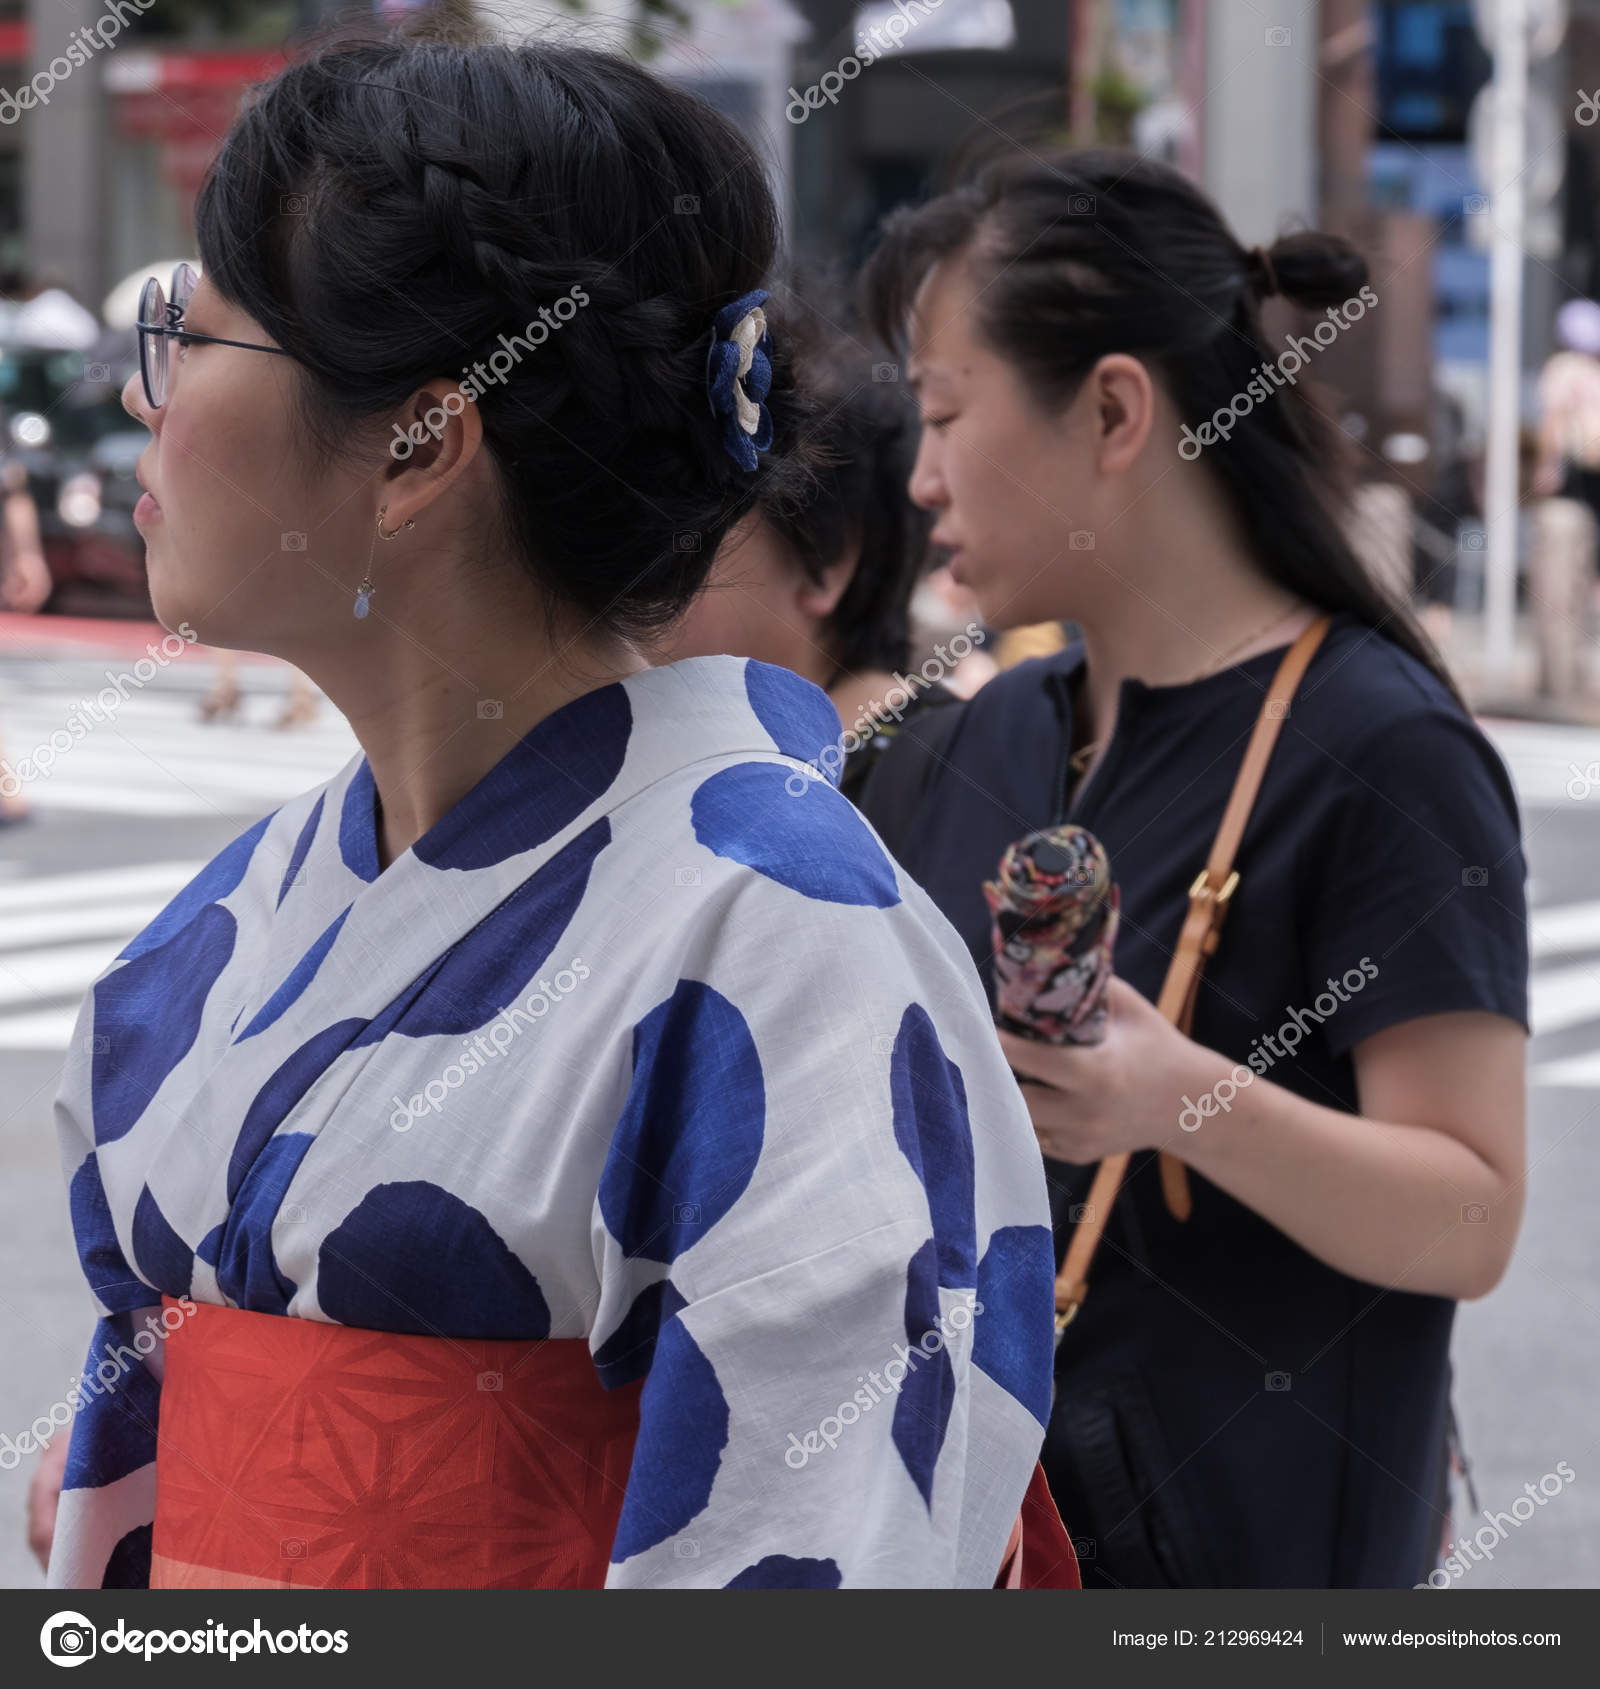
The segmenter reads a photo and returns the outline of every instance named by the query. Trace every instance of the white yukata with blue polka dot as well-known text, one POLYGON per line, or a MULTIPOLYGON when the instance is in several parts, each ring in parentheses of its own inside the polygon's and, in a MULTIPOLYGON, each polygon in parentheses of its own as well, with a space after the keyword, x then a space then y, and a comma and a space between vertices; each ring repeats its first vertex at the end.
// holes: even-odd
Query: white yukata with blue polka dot
MULTIPOLYGON (((714 656, 653 669, 580 697, 529 731, 412 849, 378 872, 372 775, 364 756, 227 847, 111 964, 87 996, 56 1110, 79 1252, 101 1316, 85 1374, 167 1295, 305 1320, 462 1338, 583 1338, 607 1388, 643 1378, 639 1429, 607 1586, 990 1586, 1037 1457, 1051 1398, 1053 1260, 1042 1166, 1025 1106, 997 1045, 982 987, 955 932, 835 788, 808 766, 840 732, 826 695, 783 669, 714 656)), ((116 1390, 84 1402, 75 1419, 50 1576, 60 1588, 148 1582, 160 1350, 116 1390)))

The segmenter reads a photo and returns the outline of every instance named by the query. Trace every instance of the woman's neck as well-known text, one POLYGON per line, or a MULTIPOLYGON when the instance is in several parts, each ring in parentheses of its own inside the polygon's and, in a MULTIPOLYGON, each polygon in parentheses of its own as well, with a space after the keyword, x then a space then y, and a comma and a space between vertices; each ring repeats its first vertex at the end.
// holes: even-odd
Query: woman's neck
POLYGON ((902 703, 897 693, 910 691, 902 677, 886 670, 872 669, 850 673, 840 672, 826 689, 846 731, 864 732, 869 722, 892 714, 894 705, 902 703))
POLYGON ((349 722, 371 766, 381 815, 377 841, 380 867, 385 867, 424 835, 537 724, 574 699, 650 666, 641 653, 623 639, 588 636, 552 643, 541 614, 522 613, 526 607, 500 603, 492 616, 439 602, 435 614, 419 614, 415 606, 392 605, 392 619, 380 618, 381 598, 369 619, 335 650, 289 656, 321 687, 349 722))
POLYGON ((1194 591, 1173 599, 1125 595, 1121 613, 1102 611, 1079 622, 1085 655, 1081 696, 1088 711, 1087 740, 1096 746, 1084 779, 1096 768, 1114 731, 1122 681, 1132 678, 1151 686, 1186 685, 1291 642, 1319 614, 1315 607, 1288 590, 1254 573, 1242 578, 1213 580, 1210 596, 1194 591))

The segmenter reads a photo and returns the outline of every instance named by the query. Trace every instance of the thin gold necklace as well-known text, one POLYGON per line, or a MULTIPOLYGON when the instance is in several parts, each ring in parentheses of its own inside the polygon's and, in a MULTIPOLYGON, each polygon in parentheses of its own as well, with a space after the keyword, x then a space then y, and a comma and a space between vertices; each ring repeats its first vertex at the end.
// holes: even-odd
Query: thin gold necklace
POLYGON ((1234 645, 1219 658, 1207 663, 1197 673, 1178 684, 1189 685, 1227 667, 1236 654, 1276 629, 1294 616, 1303 612, 1305 605, 1297 603, 1289 610, 1248 634, 1234 645))
MULTIPOLYGON (((1288 611, 1253 631, 1218 658, 1205 665, 1198 673, 1176 684, 1181 685, 1193 684, 1214 672, 1221 672, 1236 654, 1274 630, 1304 609, 1303 605, 1297 604, 1288 611)), ((1068 765, 1075 775, 1080 777, 1100 746, 1097 740, 1070 754, 1068 765)))

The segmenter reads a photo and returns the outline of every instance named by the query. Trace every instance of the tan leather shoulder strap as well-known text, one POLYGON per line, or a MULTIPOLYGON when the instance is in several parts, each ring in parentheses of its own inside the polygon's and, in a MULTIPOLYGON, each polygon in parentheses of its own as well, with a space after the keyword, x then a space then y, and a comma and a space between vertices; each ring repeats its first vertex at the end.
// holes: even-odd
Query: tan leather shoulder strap
MULTIPOLYGON (((1311 623, 1285 653, 1264 700, 1205 866, 1190 888, 1188 909, 1157 1004, 1161 1013, 1186 1034, 1190 1031, 1201 969, 1219 941, 1221 927, 1239 880, 1233 863, 1282 724, 1305 672, 1330 625, 1327 615, 1311 623)), ((1099 1165, 1081 1218, 1077 1222, 1055 1287, 1058 1337, 1086 1296, 1088 1272, 1130 1159, 1126 1153, 1104 1159, 1099 1165)), ((1192 1206, 1184 1165, 1174 1157, 1162 1152, 1159 1172, 1168 1209, 1179 1220, 1188 1218, 1192 1206)))

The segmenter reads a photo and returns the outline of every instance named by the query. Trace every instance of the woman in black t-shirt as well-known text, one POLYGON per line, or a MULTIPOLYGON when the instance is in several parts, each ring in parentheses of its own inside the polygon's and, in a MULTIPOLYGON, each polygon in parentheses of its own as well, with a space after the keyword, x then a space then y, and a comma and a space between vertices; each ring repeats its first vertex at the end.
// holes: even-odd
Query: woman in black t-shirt
POLYGON ((924 429, 910 489, 992 627, 1072 619, 1082 642, 1001 676, 966 705, 934 713, 899 737, 862 797, 865 812, 955 923, 988 977, 988 919, 979 888, 1011 839, 1067 818, 1084 822, 1106 843, 1123 898, 1109 1034, 1102 1046, 1060 1049, 1005 1036, 1048 1161, 1063 1252, 1098 1159, 1135 1152, 1080 1314, 1063 1339, 1045 1464, 1064 1518, 1082 1538, 1085 1585, 1415 1585, 1433 1565, 1441 1536, 1449 1332, 1455 1301, 1491 1290, 1510 1259, 1522 1205, 1527 960, 1523 863, 1511 785, 1413 621, 1366 578, 1342 536, 1327 479, 1334 443, 1298 382, 1318 351, 1381 306, 1352 247, 1308 232, 1247 253, 1196 188, 1164 166, 1124 155, 1009 158, 928 205, 893 216, 865 281, 879 332, 905 345, 924 429), (1249 736, 1284 648, 1321 613, 1333 619, 1284 725, 1235 863, 1241 877, 1186 1038, 1152 1007, 1249 736), (1259 302, 1275 291, 1326 315, 1282 348, 1264 337, 1259 302), (1187 1163, 1193 1211, 1175 1219, 1153 1170, 1160 1149, 1187 1163))

